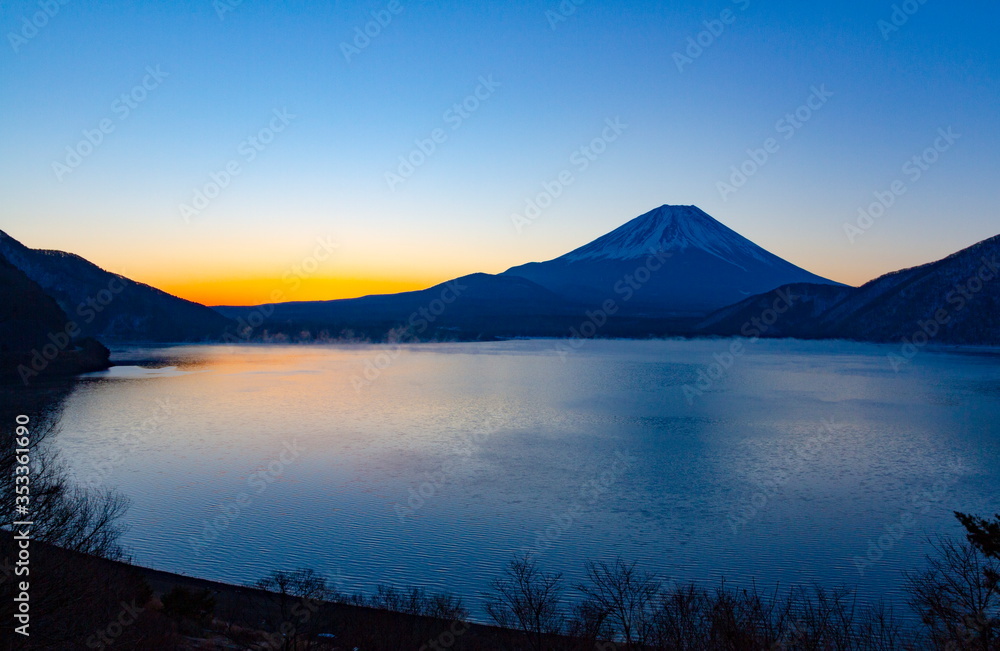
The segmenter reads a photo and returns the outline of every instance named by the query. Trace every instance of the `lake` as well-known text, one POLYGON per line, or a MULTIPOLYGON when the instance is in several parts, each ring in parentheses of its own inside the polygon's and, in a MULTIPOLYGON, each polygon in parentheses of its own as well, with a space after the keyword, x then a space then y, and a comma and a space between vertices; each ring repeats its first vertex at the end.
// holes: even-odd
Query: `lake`
POLYGON ((132 500, 125 539, 139 565, 231 583, 254 581, 274 569, 312 568, 334 579, 341 589, 373 591, 376 584, 418 585, 457 593, 481 619, 480 594, 513 555, 531 550, 546 570, 563 572, 571 584, 582 577, 584 561, 624 557, 676 581, 776 584, 856 585, 862 598, 899 600, 903 570, 919 569, 929 536, 962 534, 951 512, 956 509, 988 514, 1000 511, 1000 363, 997 354, 925 350, 896 369, 889 362, 898 347, 839 342, 741 341, 734 355, 731 340, 599 341, 521 341, 400 346, 195 346, 115 349, 124 366, 82 378, 64 399, 53 444, 83 484, 117 488, 132 500))

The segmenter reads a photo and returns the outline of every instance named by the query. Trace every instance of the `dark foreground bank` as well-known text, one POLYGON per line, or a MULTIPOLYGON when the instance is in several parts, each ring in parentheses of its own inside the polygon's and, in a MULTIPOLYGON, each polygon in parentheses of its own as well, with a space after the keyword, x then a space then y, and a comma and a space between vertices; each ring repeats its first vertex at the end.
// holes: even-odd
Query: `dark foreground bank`
POLYGON ((856 604, 850 591, 819 588, 765 591, 721 586, 708 590, 692 585, 665 585, 655 576, 623 561, 588 563, 586 583, 564 587, 561 576, 544 572, 532 558, 515 559, 482 597, 488 616, 502 627, 474 624, 461 600, 449 595, 379 586, 374 595, 346 595, 310 569, 273 573, 253 586, 234 586, 144 568, 34 541, 30 543, 30 576, 17 576, 19 543, 9 530, 0 535, 3 568, 0 583, 3 649, 81 649, 422 650, 578 650, 591 649, 724 650, 781 649, 785 650, 1000 649, 1000 564, 998 560, 1000 524, 962 516, 971 542, 944 539, 935 544, 925 572, 907 577, 907 589, 916 618, 901 617, 887 607, 856 604), (30 636, 16 633, 21 581, 29 580, 30 636))

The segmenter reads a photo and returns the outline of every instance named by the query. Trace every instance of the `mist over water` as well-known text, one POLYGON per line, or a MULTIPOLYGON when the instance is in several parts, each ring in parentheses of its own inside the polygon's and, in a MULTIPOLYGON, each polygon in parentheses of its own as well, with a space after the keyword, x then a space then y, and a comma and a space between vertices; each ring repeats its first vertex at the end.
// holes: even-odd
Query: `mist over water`
POLYGON ((237 584, 252 581, 275 569, 313 568, 333 578, 341 589, 372 591, 377 583, 411 584, 458 593, 478 614, 481 591, 515 553, 531 550, 547 570, 564 572, 571 583, 582 576, 584 561, 624 556, 669 579, 773 586, 812 582, 856 586, 864 599, 899 599, 902 571, 920 568, 928 535, 962 535, 952 510, 992 514, 1000 508, 1000 359, 996 355, 924 351, 895 373, 886 356, 897 347, 834 342, 759 341, 728 359, 729 341, 588 341, 568 355, 558 355, 555 341, 402 346, 199 346, 120 349, 115 358, 167 370, 117 369, 80 380, 66 399, 54 443, 82 482, 118 488, 132 499, 125 540, 139 565, 237 584))

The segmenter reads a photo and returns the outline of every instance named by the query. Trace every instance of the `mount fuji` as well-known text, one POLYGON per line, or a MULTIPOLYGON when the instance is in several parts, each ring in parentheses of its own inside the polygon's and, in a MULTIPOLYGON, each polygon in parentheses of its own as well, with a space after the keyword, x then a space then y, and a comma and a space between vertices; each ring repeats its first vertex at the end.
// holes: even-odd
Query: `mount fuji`
POLYGON ((338 300, 284 303, 258 307, 220 306, 214 309, 235 320, 249 319, 256 313, 269 315, 256 331, 296 338, 303 334, 327 333, 334 338, 341 332, 377 340, 408 325, 416 331, 403 335, 431 339, 467 339, 519 336, 564 336, 582 322, 589 310, 604 309, 611 315, 600 331, 607 336, 638 337, 693 333, 693 326, 712 311, 794 282, 839 286, 771 254, 694 207, 664 205, 634 219, 607 234, 554 260, 519 265, 497 275, 476 273, 421 291, 338 300), (437 313, 421 312, 437 305, 437 313), (613 311, 601 307, 613 301, 613 311))
POLYGON ((624 313, 652 317, 672 317, 702 314, 789 283, 840 284, 811 273, 767 251, 719 222, 695 206, 677 206, 663 205, 628 222, 598 239, 550 261, 529 263, 508 269, 502 275, 527 279, 572 302, 591 304, 610 298, 616 299, 624 313))

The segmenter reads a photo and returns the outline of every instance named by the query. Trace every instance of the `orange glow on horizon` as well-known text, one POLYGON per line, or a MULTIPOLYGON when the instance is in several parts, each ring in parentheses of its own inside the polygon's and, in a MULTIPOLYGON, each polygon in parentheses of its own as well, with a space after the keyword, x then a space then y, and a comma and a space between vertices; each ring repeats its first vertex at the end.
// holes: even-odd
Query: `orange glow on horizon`
MULTIPOLYGON (((214 280, 187 280, 172 278, 132 277, 175 296, 209 306, 244 306, 297 301, 319 301, 354 298, 370 295, 398 293, 425 289, 459 276, 461 272, 439 277, 427 277, 422 279, 374 278, 277 278, 269 277, 247 278, 222 278, 214 280)), ((839 274, 814 268, 811 271, 821 276, 857 287, 885 273, 874 269, 867 273, 857 270, 849 273, 841 269, 839 274)))
POLYGON ((387 294, 424 289, 448 279, 410 279, 406 280, 370 278, 287 278, 246 278, 199 281, 186 281, 166 280, 159 282, 144 281, 161 290, 179 297, 209 306, 231 305, 236 306, 297 301, 318 301, 351 298, 375 294, 387 294))

